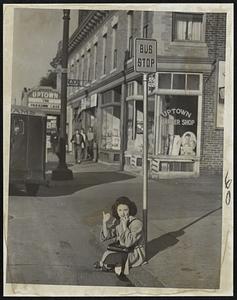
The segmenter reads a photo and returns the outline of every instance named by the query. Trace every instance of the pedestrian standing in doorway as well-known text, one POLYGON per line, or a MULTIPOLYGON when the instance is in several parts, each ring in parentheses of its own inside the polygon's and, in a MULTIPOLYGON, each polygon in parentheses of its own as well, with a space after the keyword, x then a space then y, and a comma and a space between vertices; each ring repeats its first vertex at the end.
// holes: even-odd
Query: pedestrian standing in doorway
POLYGON ((76 130, 72 137, 71 142, 72 142, 74 147, 74 151, 75 163, 80 163, 82 159, 82 145, 84 144, 84 140, 83 136, 79 133, 79 130, 76 130))
POLYGON ((85 161, 87 158, 88 153, 87 152, 87 142, 88 144, 87 139, 87 137, 83 128, 81 128, 80 134, 81 134, 83 138, 83 142, 81 148, 82 146, 82 156, 85 161))
POLYGON ((92 127, 89 127, 87 135, 88 146, 87 148, 89 159, 92 160, 93 158, 93 147, 94 137, 94 133, 92 129, 92 127))
POLYGON ((56 148, 55 149, 55 153, 57 156, 60 162, 60 127, 57 131, 56 135, 57 139, 56 148))
POLYGON ((54 153, 56 153, 56 147, 58 142, 58 138, 56 130, 53 130, 51 133, 50 137, 50 141, 53 154, 54 153))
POLYGON ((126 280, 130 268, 142 265, 145 259, 145 255, 143 231, 143 224, 139 219, 135 217, 137 210, 136 204, 126 197, 119 197, 112 206, 112 215, 115 219, 111 222, 111 213, 103 213, 103 223, 101 233, 101 240, 104 241, 112 239, 113 243, 108 246, 100 261, 98 261, 94 264, 94 268, 101 271, 114 271, 120 280, 126 280))

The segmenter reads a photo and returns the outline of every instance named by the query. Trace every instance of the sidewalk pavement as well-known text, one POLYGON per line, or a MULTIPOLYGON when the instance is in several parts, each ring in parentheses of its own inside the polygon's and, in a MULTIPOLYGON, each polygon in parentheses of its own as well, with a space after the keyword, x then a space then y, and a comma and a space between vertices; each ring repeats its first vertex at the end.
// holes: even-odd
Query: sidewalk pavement
MULTIPOLYGON (((175 179, 149 180, 148 187, 148 244, 147 248, 148 262, 142 266, 131 270, 129 278, 136 286, 151 287, 215 289, 219 287, 219 281, 221 254, 221 232, 222 178, 217 176, 201 177, 197 178, 175 179)), ((77 195, 82 199, 95 204, 91 206, 90 214, 84 215, 84 221, 91 233, 98 239, 101 226, 101 219, 102 211, 109 209, 117 197, 124 195, 135 201, 138 207, 138 217, 142 219, 142 175, 126 180, 97 185, 77 191, 77 195), (101 207, 100 202, 101 197, 106 206, 101 207)), ((96 163, 84 162, 79 165, 68 166, 75 172, 82 172, 103 170, 118 171, 118 166, 112 166, 96 163)))

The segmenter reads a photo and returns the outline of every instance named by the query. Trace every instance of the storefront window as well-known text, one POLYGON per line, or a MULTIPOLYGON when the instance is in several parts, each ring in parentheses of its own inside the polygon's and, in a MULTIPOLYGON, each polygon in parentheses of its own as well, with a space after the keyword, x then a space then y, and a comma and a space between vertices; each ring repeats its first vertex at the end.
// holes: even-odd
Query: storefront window
POLYGON ((171 73, 160 73, 159 76, 159 80, 158 82, 159 88, 164 89, 171 89, 171 73))
POLYGON ((130 83, 129 81, 127 90, 128 96, 133 96, 135 94, 134 91, 135 82, 133 81, 131 82, 130 83))
POLYGON ((160 139, 159 154, 165 155, 178 156, 192 156, 196 155, 197 141, 197 122, 198 100, 198 96, 172 96, 168 95, 166 96, 161 96, 160 130, 158 137, 160 139))
POLYGON ((114 88, 114 102, 120 102, 121 100, 121 86, 117 86, 119 87, 114 88))
POLYGON ((192 75, 187 75, 187 89, 190 90, 199 90, 200 88, 199 83, 200 85, 199 75, 194 75, 190 74, 192 75))
MULTIPOLYGON (((142 152, 143 144, 143 101, 138 100, 136 101, 128 101, 128 117, 127 138, 128 136, 127 145, 127 150, 137 152, 142 152)), ((149 99, 148 102, 148 153, 153 155, 154 151, 154 99, 149 99)))
POLYGON ((112 90, 111 90, 104 92, 102 95, 102 103, 103 105, 106 104, 112 103, 113 99, 112 90))
POLYGON ((158 88, 161 89, 170 89, 194 91, 199 91, 201 90, 200 83, 200 74, 170 73, 158 73, 158 88))
POLYGON ((109 106, 111 107, 106 107, 102 109, 102 133, 101 144, 101 148, 109 150, 119 150, 120 148, 120 106, 109 106))
POLYGON ((179 89, 184 90, 185 88, 185 74, 174 74, 173 77, 173 89, 179 89))
POLYGON ((136 101, 128 101, 127 104, 127 129, 128 143, 132 141, 134 138, 133 122, 134 114, 134 102, 136 101))

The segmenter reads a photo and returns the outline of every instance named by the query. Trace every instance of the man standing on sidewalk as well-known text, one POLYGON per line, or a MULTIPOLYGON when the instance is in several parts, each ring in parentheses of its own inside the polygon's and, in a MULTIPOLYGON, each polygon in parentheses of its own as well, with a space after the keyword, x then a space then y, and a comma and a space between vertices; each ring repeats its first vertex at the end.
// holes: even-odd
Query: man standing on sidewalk
POLYGON ((76 130, 74 135, 72 137, 71 142, 73 143, 74 147, 74 152, 75 162, 76 164, 81 162, 82 150, 82 146, 83 142, 85 144, 83 136, 79 133, 79 130, 76 130))
POLYGON ((89 127, 89 129, 87 135, 88 147, 88 151, 87 151, 89 155, 89 159, 92 160, 93 158, 93 148, 94 136, 94 132, 92 131, 92 127, 89 127))

